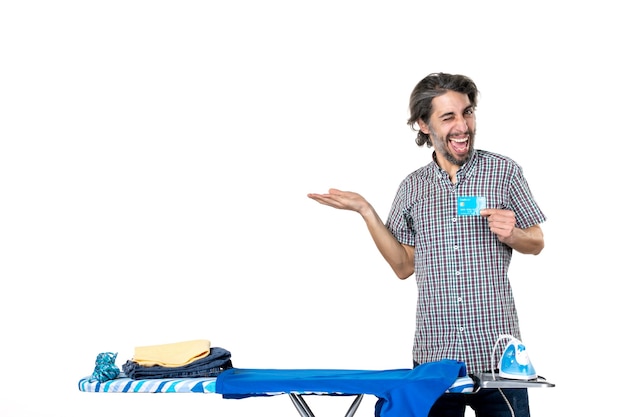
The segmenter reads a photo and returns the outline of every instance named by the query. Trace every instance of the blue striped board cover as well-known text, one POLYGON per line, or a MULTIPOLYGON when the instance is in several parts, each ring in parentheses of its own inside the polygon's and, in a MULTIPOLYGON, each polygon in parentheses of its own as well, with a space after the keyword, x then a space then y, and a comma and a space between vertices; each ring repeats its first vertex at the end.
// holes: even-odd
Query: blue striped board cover
POLYGON ((83 392, 126 393, 215 393, 215 385, 216 377, 198 378, 179 378, 157 379, 132 379, 127 377, 122 374, 120 377, 104 382, 93 381, 90 375, 79 380, 79 390, 83 392))

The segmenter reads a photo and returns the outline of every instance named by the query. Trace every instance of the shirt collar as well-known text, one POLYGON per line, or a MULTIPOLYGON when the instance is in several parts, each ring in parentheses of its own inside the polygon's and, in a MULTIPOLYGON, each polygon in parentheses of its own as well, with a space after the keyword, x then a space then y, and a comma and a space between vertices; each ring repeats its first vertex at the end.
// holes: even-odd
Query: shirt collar
MULTIPOLYGON (((463 182, 467 178, 471 177, 478 163, 478 150, 474 149, 468 161, 462 165, 456 173, 457 183, 463 182)), ((436 154, 433 150, 432 157, 432 164, 435 171, 447 177, 450 176, 444 169, 439 166, 437 162, 436 154)))

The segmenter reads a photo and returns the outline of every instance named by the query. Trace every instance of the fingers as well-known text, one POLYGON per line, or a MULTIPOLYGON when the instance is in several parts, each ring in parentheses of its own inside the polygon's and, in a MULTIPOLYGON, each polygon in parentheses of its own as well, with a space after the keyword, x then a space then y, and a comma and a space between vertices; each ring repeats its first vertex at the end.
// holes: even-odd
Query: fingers
POLYGON ((321 204, 329 206, 336 208, 342 208, 340 209, 346 208, 340 196, 333 193, 325 194, 321 194, 311 193, 306 196, 321 204))
POLYGON ((332 196, 333 195, 340 195, 345 192, 340 190, 332 188, 330 188, 327 194, 311 193, 306 195, 310 198, 328 198, 332 196))
POLYGON ((360 208, 364 206, 366 202, 364 200, 359 194, 353 192, 343 191, 331 188, 327 194, 321 194, 311 193, 306 195, 321 204, 322 204, 336 208, 356 211, 360 208))
POLYGON ((480 215, 486 218, 491 232, 495 234, 500 238, 507 238, 512 234, 516 223, 515 213, 511 210, 499 209, 482 209, 480 215))
POLYGON ((495 221, 502 221, 506 222, 511 220, 515 223, 515 214, 513 211, 504 209, 497 209, 491 208, 493 209, 483 209, 479 212, 481 216, 487 218, 490 222, 495 221))

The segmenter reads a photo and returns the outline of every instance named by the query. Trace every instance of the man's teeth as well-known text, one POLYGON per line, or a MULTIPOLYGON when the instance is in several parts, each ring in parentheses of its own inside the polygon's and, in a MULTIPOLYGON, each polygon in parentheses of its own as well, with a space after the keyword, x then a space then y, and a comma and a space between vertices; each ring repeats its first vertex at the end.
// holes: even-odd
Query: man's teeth
POLYGON ((461 139, 449 139, 452 141, 458 143, 462 143, 467 141, 468 139, 469 138, 465 138, 461 139))

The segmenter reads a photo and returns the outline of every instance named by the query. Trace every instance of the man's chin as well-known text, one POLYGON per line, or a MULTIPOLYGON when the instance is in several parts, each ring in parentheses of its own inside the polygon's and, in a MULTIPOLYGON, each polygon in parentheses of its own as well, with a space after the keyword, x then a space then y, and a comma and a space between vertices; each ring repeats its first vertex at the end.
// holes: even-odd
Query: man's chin
POLYGON ((447 160, 455 165, 460 166, 464 164, 469 160, 473 153, 473 149, 469 149, 466 153, 462 154, 455 154, 448 152, 446 156, 447 160))

